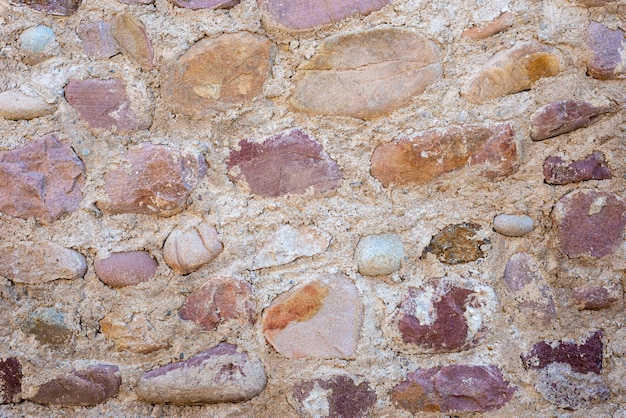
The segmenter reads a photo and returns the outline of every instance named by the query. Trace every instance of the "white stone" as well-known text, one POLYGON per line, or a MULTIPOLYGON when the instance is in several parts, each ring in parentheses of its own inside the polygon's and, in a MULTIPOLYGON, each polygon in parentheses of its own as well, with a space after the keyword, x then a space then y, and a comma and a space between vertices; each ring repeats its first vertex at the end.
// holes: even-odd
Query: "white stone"
POLYGON ((500 214, 495 217, 493 221, 493 226, 495 231, 503 235, 513 237, 519 237, 528 234, 534 230, 534 221, 527 215, 518 215, 500 214))
POLYGON ((355 251, 355 258, 358 265, 359 272, 366 276, 378 276, 390 274, 399 270, 401 266, 401 262, 404 256, 404 250, 402 241, 396 234, 382 234, 380 235, 370 235, 361 239, 358 244, 355 251))
POLYGON ((289 225, 282 225, 275 233, 263 246, 253 260, 252 269, 258 269, 286 264, 301 257, 310 257, 320 253, 327 249, 332 238, 331 235, 313 226, 301 226, 297 229, 289 225))
POLYGON ((223 245, 219 240, 216 228, 202 222, 197 224, 190 224, 177 227, 170 234, 164 243, 163 252, 163 256, 166 263, 173 269, 183 274, 188 274, 198 269, 203 265, 209 262, 219 255, 223 249, 223 245))
POLYGON ((6 91, 1 93, 0 94, 0 117, 11 120, 28 120, 48 115, 53 113, 56 111, 56 107, 45 102, 41 98, 28 96, 16 91, 6 91))

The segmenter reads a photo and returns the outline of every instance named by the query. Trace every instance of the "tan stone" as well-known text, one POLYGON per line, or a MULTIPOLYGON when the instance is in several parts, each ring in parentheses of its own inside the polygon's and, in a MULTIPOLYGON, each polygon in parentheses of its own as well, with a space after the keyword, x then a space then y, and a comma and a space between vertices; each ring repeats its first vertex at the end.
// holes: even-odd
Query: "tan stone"
POLYGON ((414 97, 420 94, 441 76, 442 70, 437 49, 434 43, 413 32, 402 29, 386 28, 366 31, 353 34, 334 36, 325 41, 314 56, 307 62, 300 66, 294 79, 295 88, 290 100, 294 110, 323 115, 338 116, 348 116, 364 119, 370 119, 388 114, 397 109, 409 104, 414 97))
POLYGON ((0 93, 0 117, 11 120, 28 120, 45 116, 54 113, 56 110, 56 106, 48 104, 38 97, 34 97, 28 96, 16 91, 7 91, 0 93))
POLYGON ((213 39, 204 39, 193 45, 190 49, 171 65, 162 88, 163 99, 175 111, 189 116, 204 117, 229 108, 233 105, 250 101, 261 94, 263 85, 270 72, 270 41, 264 37, 244 32, 232 34, 225 34, 213 39))
POLYGON ((163 249, 163 256, 166 263, 173 269, 183 274, 188 274, 198 269, 203 265, 209 262, 219 255, 223 249, 223 244, 219 241, 217 229, 204 223, 199 223, 195 225, 186 225, 180 226, 173 230, 165 241, 163 249))
POLYGON ((331 239, 331 235, 313 226, 302 226, 295 228, 289 225, 283 225, 275 232, 269 240, 264 243, 262 248, 255 257, 252 265, 252 269, 258 269, 286 264, 301 257, 309 257, 322 252, 329 246, 331 239))
POLYGON ((124 53, 128 55, 140 65, 145 70, 149 70, 153 68, 153 51, 151 43, 146 30, 144 26, 139 19, 132 15, 127 13, 119 14, 114 20, 112 29, 113 37, 124 53))
POLYGON ((145 354, 164 348, 170 347, 167 342, 159 341, 154 341, 158 334, 154 327, 143 314, 135 315, 128 322, 114 314, 110 313, 103 318, 100 322, 101 331, 108 338, 114 341, 116 349, 120 351, 126 350, 138 353, 145 354))

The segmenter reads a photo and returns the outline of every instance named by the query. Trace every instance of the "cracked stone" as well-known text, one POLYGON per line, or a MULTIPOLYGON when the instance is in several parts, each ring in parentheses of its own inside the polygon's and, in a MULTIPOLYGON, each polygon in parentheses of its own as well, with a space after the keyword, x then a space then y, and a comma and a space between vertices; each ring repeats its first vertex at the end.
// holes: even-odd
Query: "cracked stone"
POLYGON ((191 222, 191 223, 177 226, 170 234, 165 241, 163 249, 163 257, 168 266, 182 274, 188 274, 197 270, 217 257, 223 251, 223 246, 218 237, 218 233, 216 228, 203 222, 191 222))
POLYGON ((480 238, 480 226, 473 223, 460 223, 462 224, 449 225, 433 237, 430 243, 424 250, 421 258, 426 259, 428 252, 433 254, 443 263, 452 265, 466 263, 477 260, 485 256, 481 246, 489 243, 489 240, 485 238, 480 238))

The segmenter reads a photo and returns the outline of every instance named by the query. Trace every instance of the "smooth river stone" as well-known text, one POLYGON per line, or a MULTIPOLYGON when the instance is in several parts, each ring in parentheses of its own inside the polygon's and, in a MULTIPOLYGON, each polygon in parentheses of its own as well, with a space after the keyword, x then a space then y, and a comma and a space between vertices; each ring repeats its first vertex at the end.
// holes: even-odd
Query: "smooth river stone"
POLYGON ((116 16, 112 25, 112 35, 115 40, 123 52, 137 62, 143 70, 151 70, 153 67, 153 48, 149 37, 144 25, 139 19, 132 15, 127 13, 123 13, 116 16))
POLYGON ((27 64, 34 65, 43 61, 53 54, 53 49, 58 44, 54 41, 56 37, 54 32, 50 27, 43 25, 38 25, 40 26, 31 27, 22 32, 19 38, 20 49, 24 56, 24 60, 27 64))
POLYGON ((612 178, 611 170, 606 163, 604 154, 599 151, 594 151, 593 153, 580 160, 568 162, 557 156, 548 157, 544 162, 543 166, 544 180, 547 184, 561 185, 590 180, 603 180, 612 178))
POLYGON ((13 357, 4 358, 0 357, 0 404, 13 403, 19 402, 21 398, 22 386, 22 379, 23 377, 21 364, 17 358, 13 357))
POLYGON ((526 235, 534 230, 534 221, 527 215, 522 215, 500 214, 495 217, 493 221, 494 229, 497 232, 503 235, 511 237, 518 237, 526 235))
POLYGON ((169 0, 174 4, 179 7, 191 9, 193 10, 204 9, 229 8, 239 4, 239 0, 169 0))
POLYGON ((484 64, 480 72, 471 84, 465 98, 472 103, 482 104, 492 99, 530 89, 539 78, 555 76, 559 73, 560 60, 557 49, 533 40, 518 45, 512 48, 498 52, 484 64))
POLYGON ((150 353, 163 348, 168 348, 169 344, 165 341, 160 340, 160 336, 154 326, 144 314, 133 314, 132 318, 128 320, 113 313, 110 313, 100 320, 100 328, 102 333, 109 339, 114 340, 115 348, 119 351, 129 351, 142 354, 150 353))
POLYGON ((61 279, 73 280, 83 277, 87 271, 86 258, 77 251, 65 248, 52 242, 44 241, 39 243, 22 241, 21 242, 5 246, 0 249, 0 275, 16 283, 36 284, 61 279))
POLYGON ((237 104, 249 102, 262 93, 263 84, 270 74, 270 41, 265 37, 245 32, 221 35, 216 38, 208 38, 200 40, 172 64, 162 85, 161 91, 164 102, 176 112, 193 117, 209 117, 219 111, 224 111, 237 104))
POLYGON ((231 149, 230 154, 226 162, 230 179, 254 194, 267 197, 278 197, 289 193, 304 194, 309 190, 320 193, 337 188, 343 178, 342 172, 338 165, 323 151, 322 146, 303 131, 297 129, 266 138, 263 142, 257 143, 247 140, 240 141, 237 149, 231 149))
POLYGON ((219 241, 217 229, 203 222, 195 224, 178 225, 168 236, 163 247, 163 257, 165 262, 173 269, 182 274, 188 274, 197 270, 204 265, 216 258, 223 251, 223 244, 219 241))
POLYGON ((394 234, 382 234, 378 235, 371 235, 361 238, 355 250, 355 257, 358 267, 359 273, 366 276, 379 276, 392 274, 400 269, 402 260, 404 257, 404 247, 401 238, 394 234))
POLYGON ((345 18, 358 15, 365 16, 372 12, 380 9, 391 2, 393 0, 336 0, 330 1, 308 0, 292 0, 288 1, 280 0, 259 0, 259 6, 269 17, 273 21, 291 30, 302 30, 316 27, 339 21, 345 18))
POLYGON ((0 118, 12 120, 29 120, 45 116, 56 112, 56 106, 48 104, 38 97, 28 96, 16 91, 5 91, 0 94, 0 118))
POLYGON ((136 386, 136 393, 142 401, 149 403, 169 403, 181 405, 195 405, 211 403, 238 402, 245 401, 253 398, 265 389, 267 378, 261 361, 250 359, 248 353, 244 351, 239 351, 236 345, 223 342, 214 347, 199 353, 185 361, 169 364, 151 371, 143 375, 136 386))
POLYGON ((23 4, 36 11, 52 15, 69 16, 76 12, 81 3, 81 0, 10 0, 10 2, 17 4, 23 4))
POLYGON ((575 100, 560 100, 541 107, 531 116, 531 131, 530 136, 535 141, 539 141, 558 136, 590 125, 598 121, 599 117, 610 110, 605 107, 598 107, 588 102, 575 100))
POLYGON ((504 123, 492 126, 473 125, 455 126, 426 130, 411 138, 402 138, 377 146, 371 158, 371 175, 377 179, 387 188, 391 184, 425 184, 445 174, 469 167, 476 171, 478 175, 494 180, 513 174, 519 166, 519 157, 513 131, 510 124, 504 123))
POLYGON ((292 106, 295 110, 315 114, 333 116, 348 116, 363 119, 370 119, 386 115, 397 109, 408 105, 414 98, 441 77, 442 69, 437 48, 434 43, 409 30, 387 28, 369 30, 353 34, 333 36, 325 41, 311 59, 298 67, 294 80, 295 88, 290 100, 292 106))
POLYGON ((154 278, 158 264, 150 255, 148 251, 131 251, 127 252, 112 253, 107 259, 98 259, 94 261, 94 269, 99 279, 106 284, 115 288, 120 288, 128 286, 133 286, 143 282, 148 281, 154 278))
POLYGON ((598 22, 592 21, 588 25, 586 44, 594 56, 588 64, 588 73, 593 77, 597 79, 603 79, 622 78, 626 76, 626 39, 623 31, 618 29, 612 30, 598 22))
POLYGON ((290 262, 302 257, 309 257, 321 253, 327 249, 332 238, 331 235, 313 226, 302 226, 295 228, 289 225, 282 225, 264 244, 253 260, 252 270, 282 265, 290 262))
POLYGON ((559 240, 561 253, 571 258, 575 258, 587 255, 598 258, 613 254, 623 242, 623 236, 626 223, 626 204, 620 196, 610 192, 597 191, 589 189, 576 189, 562 197, 556 204, 551 214, 559 240))
POLYGON ((85 180, 83 163, 76 155, 74 151, 67 143, 61 142, 55 134, 50 134, 29 142, 23 146, 10 151, 0 151, 0 211, 8 215, 25 219, 33 217, 39 222, 47 225, 53 223, 64 215, 74 212, 79 208, 82 197, 82 190, 85 180))
POLYGON ((354 283, 344 275, 340 273, 325 275, 306 284, 299 285, 276 297, 263 313, 262 326, 266 340, 273 346, 276 351, 288 358, 350 358, 354 356, 359 339, 363 318, 363 306, 354 283))

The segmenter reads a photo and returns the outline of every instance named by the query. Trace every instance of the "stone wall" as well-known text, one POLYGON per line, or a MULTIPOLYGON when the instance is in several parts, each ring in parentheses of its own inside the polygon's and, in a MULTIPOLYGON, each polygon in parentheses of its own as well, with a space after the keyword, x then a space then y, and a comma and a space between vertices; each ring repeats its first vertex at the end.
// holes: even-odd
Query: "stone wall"
POLYGON ((0 416, 396 417, 482 414, 495 417, 626 416, 626 337, 623 297, 625 194, 626 3, 622 0, 502 0, 443 2, 424 0, 189 0, 11 0, 0 0, 0 295, 0 416))

